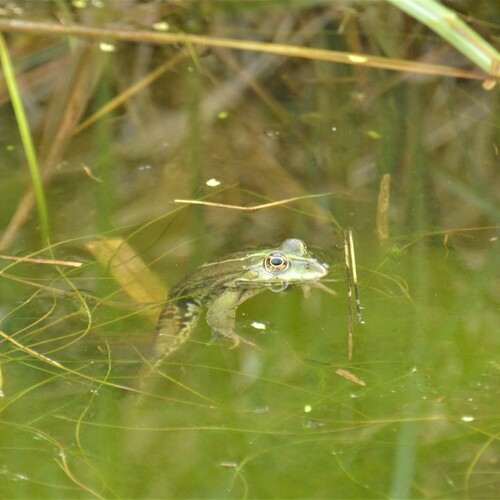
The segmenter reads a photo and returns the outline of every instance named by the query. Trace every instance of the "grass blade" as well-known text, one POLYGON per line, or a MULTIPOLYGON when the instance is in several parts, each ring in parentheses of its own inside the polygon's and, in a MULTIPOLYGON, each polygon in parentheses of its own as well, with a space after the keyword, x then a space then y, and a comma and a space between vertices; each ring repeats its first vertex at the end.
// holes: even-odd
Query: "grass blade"
POLYGON ((456 13, 434 0, 385 0, 419 21, 435 32, 487 73, 496 78, 500 77, 500 53, 458 17, 456 13))
POLYGON ((3 36, 0 32, 0 59, 6 83, 11 99, 23 145, 31 177, 33 188, 38 209, 42 239, 42 246, 49 245, 49 235, 50 231, 49 226, 49 218, 42 177, 40 170, 37 156, 33 142, 29 125, 21 98, 8 48, 3 36))

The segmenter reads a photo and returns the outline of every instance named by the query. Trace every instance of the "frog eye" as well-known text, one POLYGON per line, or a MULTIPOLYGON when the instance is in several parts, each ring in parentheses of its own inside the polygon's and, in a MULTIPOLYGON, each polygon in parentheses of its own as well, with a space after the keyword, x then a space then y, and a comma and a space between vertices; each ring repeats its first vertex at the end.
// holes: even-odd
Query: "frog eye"
POLYGON ((264 260, 264 266, 267 271, 274 274, 279 274, 285 271, 289 268, 289 261, 285 254, 278 252, 274 252, 267 255, 264 260))

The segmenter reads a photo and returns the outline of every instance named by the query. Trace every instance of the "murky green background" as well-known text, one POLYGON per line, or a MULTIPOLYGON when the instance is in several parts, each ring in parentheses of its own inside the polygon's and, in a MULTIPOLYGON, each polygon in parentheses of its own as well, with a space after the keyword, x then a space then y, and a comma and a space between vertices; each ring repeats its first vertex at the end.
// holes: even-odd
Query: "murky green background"
MULTIPOLYGON (((4 255, 65 259, 84 263, 81 268, 3 261, 0 279, 3 393, 0 411, 0 494, 1 498, 497 498, 500 494, 500 431, 499 252, 498 248, 500 120, 498 90, 484 91, 481 81, 418 75, 228 50, 121 42, 113 50, 77 39, 19 34, 6 35, 36 143, 46 173, 52 244, 50 251, 41 242, 35 207, 7 240, 6 234, 30 184, 21 144, 4 86, 1 90, 0 220, 4 255), (258 351, 245 345, 231 351, 223 340, 214 342, 203 319, 189 342, 165 363, 142 398, 134 394, 138 371, 154 339, 155 296, 143 303, 130 297, 137 286, 152 286, 143 272, 131 281, 126 258, 99 263, 86 245, 121 238, 167 288, 202 263, 243 248, 278 243, 291 236, 323 248, 331 260, 336 298, 317 290, 260 294, 238 310, 238 331, 263 349, 258 351), (354 359, 348 359, 348 301, 339 228, 353 228, 365 325, 354 324, 354 359), (80 131, 74 126, 173 57, 170 69, 103 118, 80 131), (196 199, 247 206, 319 193, 328 195, 255 212, 174 204, 174 199, 196 199), (376 232, 377 195, 383 174, 392 174, 388 240, 379 242, 376 232), (75 124, 60 125, 74 111, 75 124), (265 330, 253 329, 252 322, 264 323, 265 330)), ((429 31, 383 2, 67 2, 18 2, 1 16, 52 21, 64 19, 86 24, 140 30, 166 19, 170 30, 380 55, 474 69, 469 63, 429 31)), ((498 42, 500 6, 493 1, 452 2, 482 34, 498 42)))

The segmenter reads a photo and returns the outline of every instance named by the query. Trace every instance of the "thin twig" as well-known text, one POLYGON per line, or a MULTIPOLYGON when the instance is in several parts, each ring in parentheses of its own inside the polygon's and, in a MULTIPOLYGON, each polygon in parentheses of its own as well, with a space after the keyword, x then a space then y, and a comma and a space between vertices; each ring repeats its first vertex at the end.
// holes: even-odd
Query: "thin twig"
POLYGON ((19 262, 26 262, 42 264, 58 265, 79 268, 84 264, 80 262, 65 261, 63 260, 45 259, 41 258, 19 257, 3 255, 0 255, 1 260, 2 259, 19 262))
POLYGON ((200 200, 174 199, 174 203, 178 203, 209 206, 210 207, 223 208, 235 210, 248 211, 250 212, 272 207, 279 206, 292 202, 305 199, 327 196, 331 195, 333 193, 324 193, 320 194, 317 194, 295 197, 282 200, 259 205, 248 207, 237 205, 231 205, 219 203, 200 200))
POLYGON ((349 231, 344 231, 343 234, 344 256, 345 260, 345 265, 347 277, 348 293, 348 359, 352 361, 353 347, 353 298, 352 283, 353 281, 351 268, 351 264, 349 256, 349 250, 348 235, 349 231))
POLYGON ((348 231, 349 247, 349 256, 351 265, 355 296, 357 316, 360 324, 364 324, 364 320, 362 318, 361 310, 362 308, 360 303, 359 294, 357 275, 357 270, 356 263, 354 246, 352 232, 351 230, 348 231))
POLYGON ((0 331, 0 336, 14 345, 23 351, 31 355, 36 358, 47 362, 51 365, 56 367, 60 369, 64 369, 63 365, 52 359, 38 352, 33 350, 26 346, 20 343, 11 336, 8 335, 2 331, 0 331))
POLYGON ((353 317, 354 313, 353 302, 353 295, 356 305, 357 318, 360 324, 364 324, 361 312, 361 306, 359 296, 357 274, 353 238, 351 230, 344 230, 343 235, 344 252, 346 273, 347 275, 349 311, 348 320, 348 344, 349 360, 352 360, 353 346, 353 317))
POLYGON ((361 386, 366 386, 366 383, 361 379, 355 376, 355 375, 348 371, 343 369, 337 369, 335 373, 340 376, 348 380, 361 386))

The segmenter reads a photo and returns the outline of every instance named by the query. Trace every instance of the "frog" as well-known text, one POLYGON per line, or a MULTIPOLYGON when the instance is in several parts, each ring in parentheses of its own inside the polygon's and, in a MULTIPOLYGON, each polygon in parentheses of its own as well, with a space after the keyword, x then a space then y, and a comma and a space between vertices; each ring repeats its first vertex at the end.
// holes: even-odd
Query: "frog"
POLYGON ((157 322, 155 340, 149 360, 149 366, 152 371, 158 368, 163 361, 186 342, 194 330, 201 312, 206 308, 206 321, 211 328, 215 337, 228 338, 232 343, 232 348, 236 348, 241 344, 256 345, 237 334, 235 328, 237 308, 244 302, 262 292, 268 290, 280 292, 294 285, 305 285, 317 283, 328 274, 329 268, 328 264, 322 262, 310 251, 302 240, 290 237, 277 246, 234 253, 209 263, 203 264, 172 287, 157 322))

